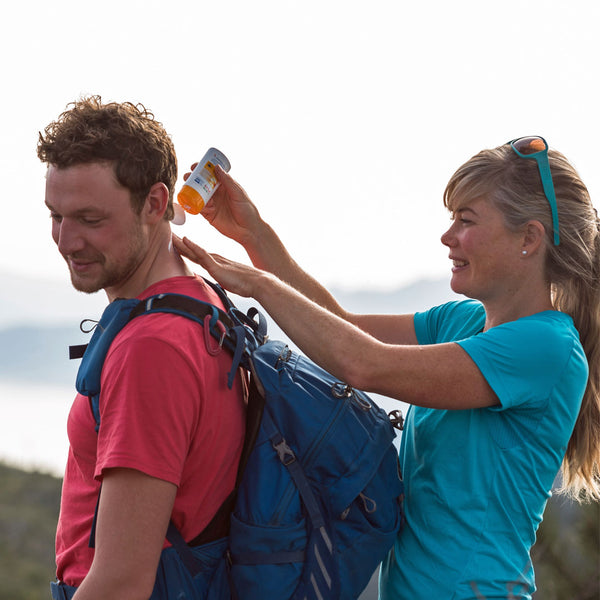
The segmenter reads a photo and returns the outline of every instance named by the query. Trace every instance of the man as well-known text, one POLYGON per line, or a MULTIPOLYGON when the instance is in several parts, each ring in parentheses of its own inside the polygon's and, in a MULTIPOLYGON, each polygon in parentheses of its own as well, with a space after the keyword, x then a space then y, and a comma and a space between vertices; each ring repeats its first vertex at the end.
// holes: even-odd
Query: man
MULTIPOLYGON (((208 354, 201 325, 181 316, 161 313, 137 317, 118 334, 109 349, 102 371, 100 405, 101 425, 97 434, 88 398, 77 394, 68 419, 69 450, 56 541, 57 576, 61 584, 52 590, 56 597, 70 598, 77 587, 76 600, 106 599, 148 599, 152 593, 170 519, 188 541, 199 535, 233 487, 243 439, 245 413, 242 382, 239 376, 230 391, 226 385, 231 359, 225 351, 215 357, 208 354), (94 549, 88 546, 97 501, 98 507, 94 549)), ((161 124, 142 105, 105 103, 97 96, 77 100, 39 136, 38 157, 47 164, 46 199, 52 222, 52 237, 68 266, 73 287, 88 294, 104 289, 110 302, 116 298, 144 298, 157 293, 180 293, 220 305, 217 296, 203 280, 190 272, 172 245, 170 225, 177 166, 173 144, 161 124)))

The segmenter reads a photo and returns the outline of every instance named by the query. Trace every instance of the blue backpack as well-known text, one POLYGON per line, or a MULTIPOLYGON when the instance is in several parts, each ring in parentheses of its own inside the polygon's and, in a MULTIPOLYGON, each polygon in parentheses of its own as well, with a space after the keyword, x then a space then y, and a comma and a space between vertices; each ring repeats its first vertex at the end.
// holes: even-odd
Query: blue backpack
MULTIPOLYGON (((195 539, 186 543, 172 522, 166 535, 172 546, 163 550, 151 600, 189 599, 232 600, 355 600, 367 585, 373 573, 391 547, 401 525, 403 487, 394 444, 394 426, 401 428, 403 419, 397 410, 392 419, 365 394, 340 382, 305 357, 294 352, 282 341, 267 341, 265 320, 254 307, 245 314, 236 308, 221 288, 213 284, 227 311, 191 297, 175 294, 162 294, 142 300, 133 299, 115 300, 106 308, 87 346, 71 347, 71 358, 83 357, 77 376, 77 391, 89 397, 98 430, 100 423, 99 401, 101 368, 110 345, 120 329, 136 316, 158 312, 174 313, 196 321, 233 354, 229 386, 241 365, 249 374, 249 393, 246 437, 235 488, 205 530, 195 539)), ((95 522, 89 544, 94 542, 95 522)))

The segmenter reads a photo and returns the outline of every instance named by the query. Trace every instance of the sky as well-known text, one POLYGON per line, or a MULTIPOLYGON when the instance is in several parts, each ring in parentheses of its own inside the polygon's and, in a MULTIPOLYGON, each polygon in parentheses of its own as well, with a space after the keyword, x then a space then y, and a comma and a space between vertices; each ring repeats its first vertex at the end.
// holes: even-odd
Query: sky
MULTIPOLYGON (((450 221, 442 203, 443 188, 455 169, 483 148, 496 146, 521 135, 540 134, 572 161, 600 207, 600 87, 598 79, 600 4, 595 0, 505 0, 501 3, 482 0, 372 0, 363 3, 352 0, 174 0, 30 1, 4 3, 0 25, 2 88, 0 111, 4 119, 0 148, 3 218, 0 246, 0 272, 68 283, 65 265, 51 241, 49 216, 44 204, 44 167, 36 157, 37 135, 74 100, 86 94, 99 94, 106 100, 141 102, 154 113, 174 139, 181 175, 213 145, 230 158, 232 175, 243 185, 265 218, 274 227, 300 265, 331 287, 393 289, 416 280, 450 276, 448 253, 439 240, 450 221)), ((199 215, 177 230, 212 250, 239 260, 247 260, 241 249, 212 230, 199 215)))

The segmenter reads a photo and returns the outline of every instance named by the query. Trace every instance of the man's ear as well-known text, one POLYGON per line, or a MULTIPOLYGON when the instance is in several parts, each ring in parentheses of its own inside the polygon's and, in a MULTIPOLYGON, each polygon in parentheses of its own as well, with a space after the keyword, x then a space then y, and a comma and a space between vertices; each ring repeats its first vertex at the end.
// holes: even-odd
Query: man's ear
POLYGON ((146 199, 142 213, 150 224, 154 224, 162 219, 167 208, 169 199, 169 192, 167 186, 161 182, 157 182, 151 187, 146 199))

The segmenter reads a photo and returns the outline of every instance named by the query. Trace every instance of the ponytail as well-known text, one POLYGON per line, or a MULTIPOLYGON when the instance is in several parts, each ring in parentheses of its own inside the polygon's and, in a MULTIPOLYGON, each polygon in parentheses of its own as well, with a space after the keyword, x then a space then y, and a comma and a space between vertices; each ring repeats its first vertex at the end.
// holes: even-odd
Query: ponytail
POLYGON ((600 223, 595 216, 595 238, 589 247, 593 273, 591 278, 577 278, 555 285, 553 301, 556 309, 563 311, 571 316, 578 331, 589 364, 589 376, 580 411, 562 465, 562 476, 563 484, 560 491, 578 501, 600 501, 600 223))

